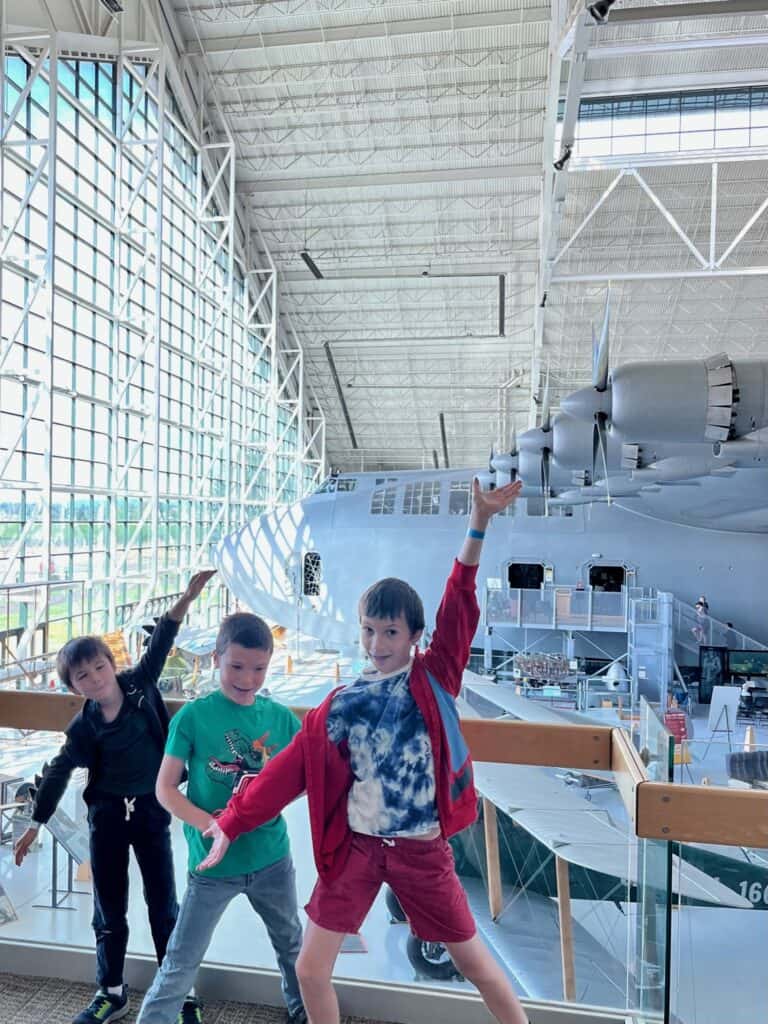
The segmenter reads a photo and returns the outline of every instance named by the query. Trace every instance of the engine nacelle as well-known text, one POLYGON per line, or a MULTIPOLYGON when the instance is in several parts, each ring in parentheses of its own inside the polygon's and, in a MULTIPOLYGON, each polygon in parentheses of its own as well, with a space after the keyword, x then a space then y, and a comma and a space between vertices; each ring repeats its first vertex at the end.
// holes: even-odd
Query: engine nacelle
POLYGON ((610 430, 625 440, 636 442, 666 441, 688 443, 716 440, 724 441, 729 435, 741 436, 768 425, 768 360, 730 361, 725 355, 702 360, 629 363, 614 369, 607 390, 598 393, 594 388, 583 389, 563 399, 561 407, 566 413, 583 421, 591 421, 598 412, 606 413, 610 430))
POLYGON ((649 441, 675 440, 681 442, 703 441, 706 436, 708 400, 708 388, 707 367, 703 361, 672 361, 661 363, 626 364, 613 371, 610 385, 611 397, 610 427, 626 439, 649 441))

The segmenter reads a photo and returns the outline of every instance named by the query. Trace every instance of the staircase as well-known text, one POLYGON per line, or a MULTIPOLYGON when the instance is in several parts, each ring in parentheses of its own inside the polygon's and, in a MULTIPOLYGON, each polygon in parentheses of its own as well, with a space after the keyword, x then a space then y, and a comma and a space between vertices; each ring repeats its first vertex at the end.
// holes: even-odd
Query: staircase
POLYGON ((676 653, 686 653, 688 657, 678 657, 678 661, 690 662, 691 653, 697 662, 699 646, 720 646, 735 650, 768 650, 765 645, 718 620, 706 615, 699 617, 694 607, 674 598, 672 614, 676 653))

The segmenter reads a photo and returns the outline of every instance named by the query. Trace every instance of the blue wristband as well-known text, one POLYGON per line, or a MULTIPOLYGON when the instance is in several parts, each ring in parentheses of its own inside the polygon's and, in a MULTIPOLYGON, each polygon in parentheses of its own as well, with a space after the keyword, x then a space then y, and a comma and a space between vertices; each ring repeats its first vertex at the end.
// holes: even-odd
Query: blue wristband
POLYGON ((485 537, 485 531, 478 530, 474 528, 469 528, 467 536, 472 539, 483 540, 485 537))

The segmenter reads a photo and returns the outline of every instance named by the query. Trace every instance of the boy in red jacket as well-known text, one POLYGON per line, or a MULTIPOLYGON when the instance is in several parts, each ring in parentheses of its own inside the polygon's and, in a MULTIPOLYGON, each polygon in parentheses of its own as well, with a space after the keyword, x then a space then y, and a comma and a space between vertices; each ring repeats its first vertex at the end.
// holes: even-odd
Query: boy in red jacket
POLYGON ((522 486, 519 482, 485 493, 475 479, 469 531, 448 580, 429 648, 421 654, 416 647, 425 625, 421 600, 409 585, 397 579, 383 579, 363 593, 359 607, 362 644, 374 668, 351 686, 339 688, 307 715, 298 736, 253 779, 244 780, 222 814, 204 833, 215 840, 199 871, 217 864, 235 838, 273 818, 287 804, 307 791, 314 854, 319 876, 306 910, 309 920, 296 969, 310 1024, 340 1024, 339 1007, 330 979, 344 935, 358 931, 382 884, 388 883, 399 899, 414 933, 424 941, 443 942, 459 971, 477 986, 489 1010, 501 1024, 526 1024, 527 1019, 507 977, 478 935, 465 893, 456 874, 448 838, 475 820, 477 803, 470 757, 462 737, 455 705, 479 617, 475 581, 485 530, 492 516, 514 502, 522 486))

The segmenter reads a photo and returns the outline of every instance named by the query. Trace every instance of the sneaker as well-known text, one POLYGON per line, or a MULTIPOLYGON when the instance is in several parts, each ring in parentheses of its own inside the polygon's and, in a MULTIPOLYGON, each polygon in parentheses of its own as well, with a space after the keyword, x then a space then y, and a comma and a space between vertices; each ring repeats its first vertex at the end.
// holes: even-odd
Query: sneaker
POLYGON ((195 997, 187 997, 184 1002, 177 1018, 177 1024, 202 1024, 203 1017, 202 1014, 202 1005, 195 997))
POLYGON ((287 1024, 308 1024, 308 1019, 306 1011, 303 1006, 292 1012, 288 1012, 286 1020, 287 1024))
POLYGON ((72 1024, 105 1024, 109 1022, 118 1020, 127 1015, 129 1011, 129 1003, 126 986, 123 986, 121 994, 111 994, 101 990, 97 992, 89 1005, 73 1019, 72 1024))

